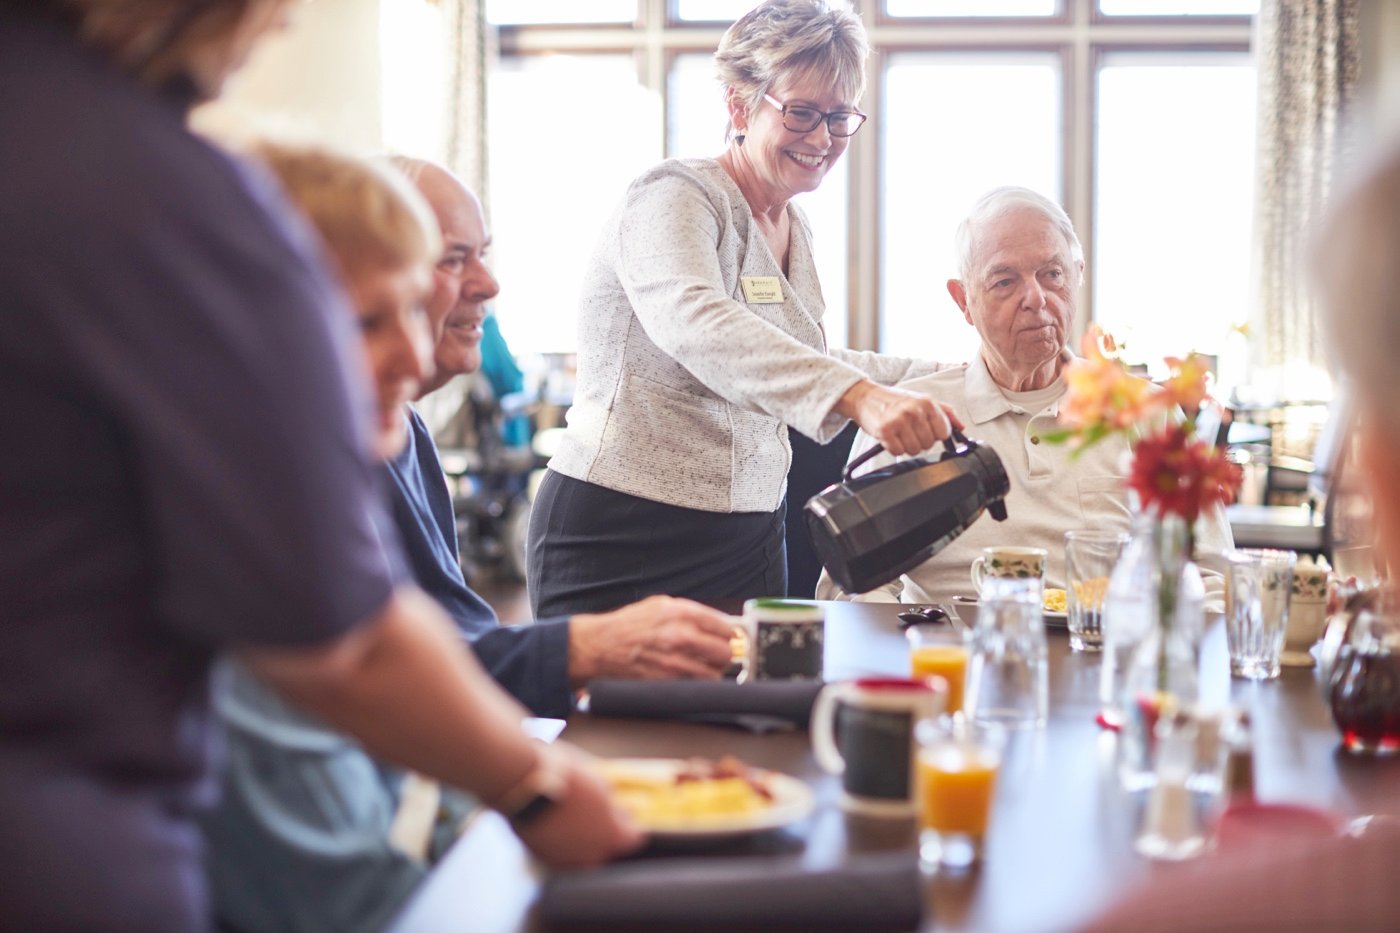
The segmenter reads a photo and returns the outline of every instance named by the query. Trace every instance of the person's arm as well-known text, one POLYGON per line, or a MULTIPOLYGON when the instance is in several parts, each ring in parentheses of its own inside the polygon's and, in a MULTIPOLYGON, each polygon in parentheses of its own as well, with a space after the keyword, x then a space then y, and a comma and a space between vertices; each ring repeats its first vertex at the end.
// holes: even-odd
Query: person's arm
POLYGON ((660 596, 654 596, 606 614, 578 614, 570 619, 569 675, 574 684, 581 687, 593 678, 608 677, 649 680, 679 678, 716 679, 732 661, 731 645, 732 623, 725 615, 689 600, 660 596))
POLYGON ((1201 570, 1205 589, 1207 611, 1223 611, 1225 604, 1225 554, 1234 547, 1233 537, 1224 506, 1217 505, 1202 512, 1196 526, 1196 547, 1197 563, 1201 570))
POLYGON ((649 680, 684 678, 717 679, 731 662, 731 623, 725 615, 688 600, 655 596, 610 613, 576 615, 567 619, 547 619, 523 626, 498 626, 477 637, 471 644, 474 653, 495 680, 537 715, 563 718, 571 712, 573 691, 586 686, 589 680, 606 677, 649 680))
POLYGON ((473 651, 498 682, 538 715, 564 718, 572 709, 572 690, 585 687, 590 680, 605 677, 648 680, 687 678, 716 680, 731 663, 731 624, 725 615, 688 600, 654 596, 610 613, 576 615, 567 619, 538 620, 531 625, 515 627, 499 626, 472 641, 473 651))
POLYGON ((633 311, 649 339, 717 395, 734 404, 767 413, 820 442, 830 441, 844 426, 844 420, 830 411, 843 394, 865 376, 861 371, 834 358, 760 316, 731 292, 727 284, 746 271, 727 193, 701 175, 669 163, 646 174, 631 186, 617 229, 616 273, 633 311))
POLYGON ((541 620, 528 625, 501 625, 495 622, 490 629, 468 638, 472 652, 494 680, 535 715, 565 719, 574 709, 574 685, 570 680, 571 626, 567 620, 541 620))
POLYGON ((903 357, 868 351, 839 348, 829 348, 831 356, 858 369, 872 381, 882 385, 895 385, 903 381, 966 365, 962 362, 947 363, 930 360, 903 357))
POLYGON ((889 453, 896 456, 918 454, 932 447, 939 441, 950 436, 953 428, 961 429, 963 425, 949 405, 935 401, 925 395, 896 387, 880 386, 866 379, 852 386, 840 399, 832 411, 857 423, 863 432, 882 444, 889 453))
POLYGON ((939 405, 903 392, 874 385, 861 370, 803 342, 758 315, 726 291, 720 252, 724 238, 737 236, 725 202, 699 178, 664 166, 632 185, 619 227, 618 275, 634 311, 648 337, 710 389, 728 401, 768 413, 819 442, 829 442, 852 418, 898 453, 919 453, 950 433, 949 420, 939 405))
POLYGON ((638 846, 643 838, 611 804, 604 783, 578 754, 533 743, 520 731, 522 709, 494 686, 462 646, 447 618, 433 602, 412 588, 399 588, 377 617, 327 646, 308 649, 243 649, 239 657, 260 677, 331 724, 356 736, 370 751, 474 793, 490 806, 511 809, 533 777, 547 771, 562 790, 558 803, 517 830, 525 844, 543 860, 559 868, 598 864, 638 846))

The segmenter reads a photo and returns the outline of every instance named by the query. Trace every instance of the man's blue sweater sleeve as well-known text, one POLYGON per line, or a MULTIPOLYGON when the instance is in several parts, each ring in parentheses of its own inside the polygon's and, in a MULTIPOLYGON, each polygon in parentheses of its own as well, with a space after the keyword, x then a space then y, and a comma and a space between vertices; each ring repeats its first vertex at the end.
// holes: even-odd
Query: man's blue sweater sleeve
POLYGON ((567 619, 539 620, 530 626, 496 626, 482 633, 471 642, 475 654, 495 680, 535 714, 541 716, 563 718, 573 711, 573 697, 568 674, 569 642, 569 624, 567 619))

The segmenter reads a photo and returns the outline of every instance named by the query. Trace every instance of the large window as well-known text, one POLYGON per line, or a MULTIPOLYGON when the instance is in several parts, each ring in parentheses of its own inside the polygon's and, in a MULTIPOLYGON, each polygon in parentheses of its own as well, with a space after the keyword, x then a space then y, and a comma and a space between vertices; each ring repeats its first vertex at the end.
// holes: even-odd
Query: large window
POLYGON ((496 24, 509 25, 631 23, 638 17, 638 0, 590 0, 583 2, 576 0, 487 0, 486 9, 487 19, 496 24))
POLYGON ((489 159, 493 268, 503 287, 496 304, 501 330, 516 353, 569 351, 577 344, 579 286, 602 224, 618 204, 629 181, 661 157, 661 100, 638 83, 632 57, 626 54, 558 55, 507 57, 490 79, 488 107, 491 123, 489 159))
POLYGON ((1123 53, 1106 56, 1098 73, 1099 114, 1096 163, 1094 280, 1098 320, 1122 341, 1132 355, 1160 364, 1161 351, 1197 350, 1218 356, 1227 348, 1227 337, 1248 319, 1254 129, 1254 71, 1246 55, 1225 53, 1123 53))
POLYGON ((890 56, 885 71, 885 95, 881 117, 882 208, 881 348, 944 360, 965 360, 976 350, 977 338, 946 290, 946 280, 959 275, 952 249, 956 224, 983 192, 1001 185, 1022 185, 1060 199, 1061 66, 1055 53, 905 52, 890 56))
MULTIPOLYGON (((945 281, 956 273, 951 246, 956 223, 979 194, 1000 184, 1027 185, 1063 203, 1081 233, 1088 265, 1079 325, 1093 317, 1121 334, 1144 360, 1193 349, 1229 354, 1225 335, 1248 314, 1255 77, 1248 45, 1258 0, 870 0, 859 5, 874 47, 864 108, 873 119, 818 191, 797 200, 815 229, 831 343, 948 359, 966 358, 977 340, 946 293, 945 281)), ((662 156, 714 156, 724 145, 725 112, 709 58, 727 25, 751 6, 751 0, 644 0, 598 3, 492 0, 487 11, 498 25, 502 67, 490 77, 491 200, 498 238, 497 264, 508 289, 501 301, 503 327, 516 300, 529 311, 529 329, 508 336, 526 350, 569 350, 574 345, 578 279, 599 229, 633 175, 662 156)))

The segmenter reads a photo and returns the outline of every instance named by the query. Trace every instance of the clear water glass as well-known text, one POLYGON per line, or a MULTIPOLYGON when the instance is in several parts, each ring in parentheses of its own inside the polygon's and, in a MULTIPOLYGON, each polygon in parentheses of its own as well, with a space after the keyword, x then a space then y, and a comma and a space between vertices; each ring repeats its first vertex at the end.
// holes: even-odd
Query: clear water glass
POLYGON ((1128 533, 1077 530, 1065 533, 1066 609, 1071 649, 1075 651, 1097 652, 1102 649, 1102 617, 1111 574, 1129 541, 1128 533))
POLYGON ((976 626, 971 638, 964 702, 965 715, 980 723, 999 724, 1008 728, 1035 728, 1045 725, 1048 709, 1048 660, 1039 581, 1010 578, 988 578, 983 585, 976 626))
POLYGON ((1296 554, 1292 551, 1265 549, 1238 549, 1229 552, 1226 621, 1227 642, 1232 675, 1243 679, 1264 680, 1277 677, 1280 669, 1280 655, 1286 633, 1296 554))

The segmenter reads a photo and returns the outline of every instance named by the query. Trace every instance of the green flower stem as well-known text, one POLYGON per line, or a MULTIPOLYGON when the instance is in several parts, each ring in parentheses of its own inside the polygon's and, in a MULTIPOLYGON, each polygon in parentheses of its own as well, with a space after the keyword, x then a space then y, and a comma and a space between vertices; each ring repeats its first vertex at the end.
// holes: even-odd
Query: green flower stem
POLYGON ((1160 646, 1157 674, 1157 687, 1159 694, 1166 694, 1170 685, 1170 637, 1174 626, 1181 578, 1184 566, 1194 551, 1194 538, 1192 526, 1179 515, 1167 515, 1160 517, 1154 531, 1158 562, 1158 586, 1157 599, 1160 646))

